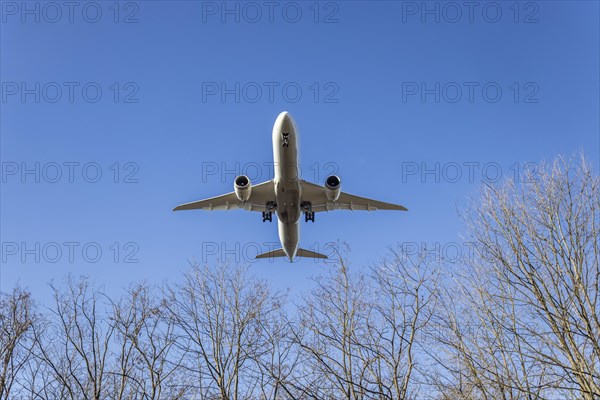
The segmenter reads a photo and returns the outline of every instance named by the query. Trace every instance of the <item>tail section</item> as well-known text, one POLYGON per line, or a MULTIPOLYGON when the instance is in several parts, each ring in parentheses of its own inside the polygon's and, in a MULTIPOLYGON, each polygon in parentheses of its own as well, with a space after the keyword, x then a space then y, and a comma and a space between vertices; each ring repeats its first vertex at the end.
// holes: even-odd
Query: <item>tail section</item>
MULTIPOLYGON (((321 259, 327 259, 327 256, 316 252, 299 248, 297 251, 296 257, 312 258, 321 259)), ((267 252, 260 254, 255 257, 257 259, 271 258, 282 257, 288 257, 283 248, 281 248, 276 250, 267 252)))

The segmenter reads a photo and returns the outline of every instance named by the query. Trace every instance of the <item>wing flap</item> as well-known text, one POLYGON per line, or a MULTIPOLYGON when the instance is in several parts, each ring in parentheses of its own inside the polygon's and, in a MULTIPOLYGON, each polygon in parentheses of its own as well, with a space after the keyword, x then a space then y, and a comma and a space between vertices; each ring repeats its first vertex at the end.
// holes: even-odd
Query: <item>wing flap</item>
POLYGON ((313 212, 320 212, 338 210, 363 211, 392 210, 407 211, 407 208, 401 205, 379 201, 350 194, 341 192, 339 198, 334 202, 329 201, 326 196, 326 189, 322 186, 305 181, 303 181, 303 185, 302 200, 311 202, 313 212))
POLYGON ((174 208, 173 211, 201 209, 209 211, 243 209, 250 211, 266 211, 266 202, 275 200, 274 186, 273 181, 267 181, 252 187, 249 200, 245 202, 240 201, 234 191, 226 194, 183 204, 174 208))

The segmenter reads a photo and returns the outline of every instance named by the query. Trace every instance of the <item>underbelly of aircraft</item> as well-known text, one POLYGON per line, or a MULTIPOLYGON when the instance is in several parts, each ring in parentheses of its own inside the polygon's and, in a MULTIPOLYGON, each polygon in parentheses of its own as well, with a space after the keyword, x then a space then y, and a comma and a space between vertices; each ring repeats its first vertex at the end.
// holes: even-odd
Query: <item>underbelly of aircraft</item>
POLYGON ((296 183, 295 187, 284 187, 277 192, 277 215, 279 220, 284 223, 294 223, 298 221, 301 215, 300 206, 300 191, 296 183))

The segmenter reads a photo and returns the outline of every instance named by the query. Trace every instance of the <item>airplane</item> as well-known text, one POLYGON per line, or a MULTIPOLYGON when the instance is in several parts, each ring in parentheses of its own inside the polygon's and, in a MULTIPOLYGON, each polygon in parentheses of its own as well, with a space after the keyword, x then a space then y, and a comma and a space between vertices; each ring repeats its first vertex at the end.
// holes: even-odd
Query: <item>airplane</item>
POLYGON ((370 199, 341 192, 341 179, 335 175, 327 177, 323 186, 301 179, 298 167, 298 130, 295 122, 289 112, 285 111, 279 114, 273 126, 272 138, 274 161, 274 176, 272 180, 253 185, 248 177, 244 175, 237 176, 234 181, 234 191, 227 194, 179 205, 172 211, 201 209, 210 211, 240 209, 251 211, 262 212, 262 222, 272 222, 272 213, 276 212, 278 223, 278 232, 282 248, 257 255, 257 259, 280 257, 287 257, 291 263, 296 257, 327 259, 327 255, 299 248, 299 222, 302 212, 306 221, 315 222, 315 213, 337 210, 364 210, 368 211, 385 210, 395 210, 408 211, 404 206, 370 199))

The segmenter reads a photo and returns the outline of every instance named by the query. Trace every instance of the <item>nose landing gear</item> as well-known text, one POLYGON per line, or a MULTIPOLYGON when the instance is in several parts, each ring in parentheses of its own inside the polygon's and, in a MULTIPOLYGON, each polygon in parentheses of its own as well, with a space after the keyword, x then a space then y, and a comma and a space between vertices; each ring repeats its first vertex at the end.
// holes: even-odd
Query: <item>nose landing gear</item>
POLYGON ((283 133, 282 131, 282 147, 288 147, 289 145, 289 132, 287 133, 283 133))

